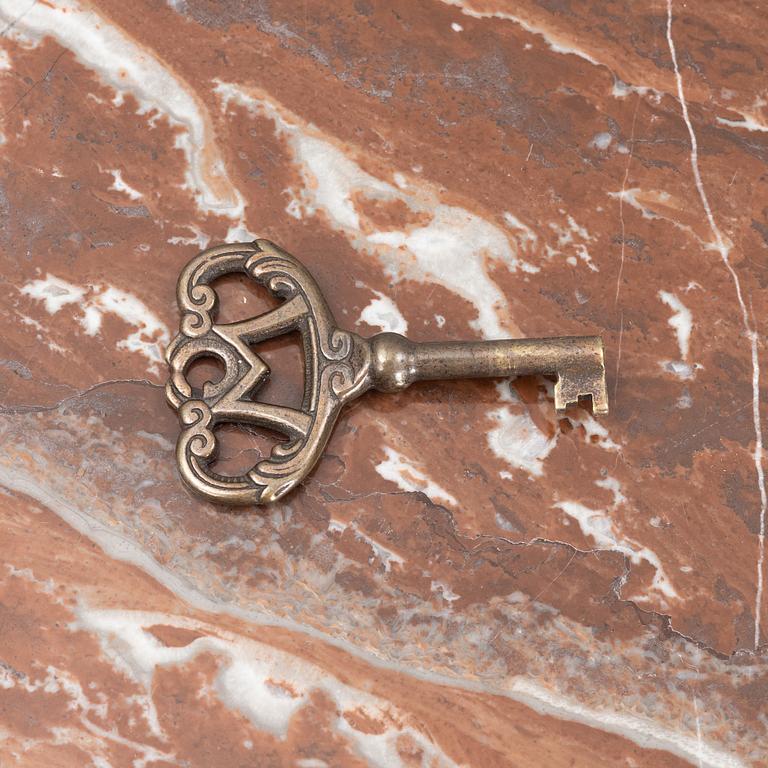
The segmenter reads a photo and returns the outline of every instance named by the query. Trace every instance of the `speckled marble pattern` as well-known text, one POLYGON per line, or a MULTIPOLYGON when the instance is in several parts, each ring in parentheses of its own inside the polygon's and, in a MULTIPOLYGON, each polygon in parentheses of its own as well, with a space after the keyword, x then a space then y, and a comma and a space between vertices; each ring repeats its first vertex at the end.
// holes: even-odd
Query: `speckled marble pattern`
MULTIPOLYGON (((0 164, 1 383, 0 766, 167 766, 709 766, 726 768, 768 765, 768 621, 765 476, 768 94, 765 8, 758 2, 580 2, 565 0, 116 1, 0 0, 0 164), (297 492, 269 510, 221 510, 187 496, 172 463, 177 422, 164 400, 163 350, 178 323, 174 292, 177 272, 202 246, 267 236, 306 261, 341 324, 364 335, 394 329, 417 340, 601 333, 606 343, 612 414, 598 420, 581 408, 556 418, 547 379, 420 385, 396 396, 369 394, 344 413, 320 466, 297 492)), ((296 346, 270 342, 262 352, 275 374, 264 397, 290 401, 298 393, 296 346)), ((223 433, 222 472, 253 465, 262 443, 234 428, 223 433)), ((254 314, 264 298, 242 279, 221 283, 224 320, 254 314)))

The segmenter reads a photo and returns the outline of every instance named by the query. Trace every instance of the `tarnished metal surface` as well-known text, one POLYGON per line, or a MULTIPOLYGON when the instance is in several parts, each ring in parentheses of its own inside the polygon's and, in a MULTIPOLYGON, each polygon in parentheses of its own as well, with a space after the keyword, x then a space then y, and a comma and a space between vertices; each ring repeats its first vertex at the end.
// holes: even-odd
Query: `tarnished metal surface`
POLYGON ((262 504, 278 500, 302 481, 319 459, 342 407, 371 388, 391 393, 423 380, 556 374, 555 407, 560 411, 584 397, 591 397, 594 413, 606 414, 608 409, 602 340, 596 336, 487 341, 415 343, 396 333, 382 333, 367 339, 339 328, 316 282, 298 260, 269 241, 224 245, 203 251, 186 266, 179 279, 177 297, 182 314, 179 333, 169 345, 166 356, 171 373, 166 389, 168 402, 177 410, 183 428, 177 443, 176 456, 180 474, 190 490, 210 500, 226 504, 262 504), (270 375, 269 367, 250 346, 292 331, 301 332, 304 361, 304 396, 300 409, 256 401, 253 396, 270 375), (269 429, 287 437, 273 448, 270 456, 236 478, 219 474, 210 467, 217 455, 216 425, 225 423, 247 424, 269 429), (215 323, 218 298, 211 283, 224 274, 244 272, 284 301, 275 309, 246 320, 222 324, 215 323), (204 357, 217 359, 224 366, 224 375, 218 383, 206 382, 198 393, 186 379, 190 363, 204 357))

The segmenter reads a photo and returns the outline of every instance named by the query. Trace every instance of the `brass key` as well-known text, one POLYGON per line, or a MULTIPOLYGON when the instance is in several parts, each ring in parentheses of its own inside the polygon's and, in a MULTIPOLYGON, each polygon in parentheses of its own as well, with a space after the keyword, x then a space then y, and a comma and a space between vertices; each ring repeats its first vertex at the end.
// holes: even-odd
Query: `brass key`
POLYGON ((269 503, 284 496, 306 477, 321 456, 342 406, 370 389, 393 393, 421 380, 556 374, 555 407, 559 412, 582 397, 591 396, 594 413, 608 412, 602 339, 596 336, 439 343, 415 343, 396 333, 380 333, 370 339, 339 329, 315 281, 299 261, 267 239, 251 243, 229 244, 205 250, 190 262, 180 276, 176 295, 182 315, 179 332, 166 351, 170 372, 166 396, 183 424, 175 452, 182 480, 194 492, 211 501, 231 505, 269 503), (250 346, 297 329, 301 333, 304 361, 304 396, 300 409, 259 402, 251 397, 269 376, 269 368, 250 346), (243 423, 267 428, 286 436, 286 441, 273 446, 270 456, 239 477, 222 476, 210 468, 217 455, 216 426, 225 423, 243 423), (223 324, 215 323, 217 296, 210 283, 226 273, 245 273, 284 301, 276 308, 252 319, 223 324), (202 357, 216 357, 225 367, 222 380, 204 385, 201 394, 195 394, 186 377, 192 361, 202 357))

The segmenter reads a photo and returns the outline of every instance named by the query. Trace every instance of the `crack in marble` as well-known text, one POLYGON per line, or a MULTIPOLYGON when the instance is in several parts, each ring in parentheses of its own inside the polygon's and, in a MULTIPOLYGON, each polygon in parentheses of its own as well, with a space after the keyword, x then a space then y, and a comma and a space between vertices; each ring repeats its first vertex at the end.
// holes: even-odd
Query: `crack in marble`
POLYGON ((672 0, 667 0, 667 15, 666 34, 675 74, 678 98, 691 143, 690 161, 697 189, 714 241, 709 247, 717 251, 732 280, 741 312, 744 333, 749 341, 751 353, 753 405, 752 410, 755 445, 753 457, 760 497, 759 526, 758 540, 759 549, 756 567, 757 579, 754 613, 754 646, 757 650, 761 641, 761 622, 763 595, 766 525, 766 515, 768 511, 768 494, 763 464, 763 438, 760 408, 760 369, 758 351, 758 333, 752 326, 743 296, 740 279, 730 260, 731 242, 726 243, 721 231, 714 218, 702 180, 698 159, 698 143, 689 114, 672 34, 673 8, 672 0))
POLYGON ((145 379, 111 379, 95 383, 64 398, 50 405, 32 404, 0 405, 0 415, 18 415, 28 413, 32 413, 56 411, 70 403, 83 398, 94 391, 111 386, 121 384, 133 384, 144 386, 163 391, 165 390, 165 384, 158 383, 145 379))

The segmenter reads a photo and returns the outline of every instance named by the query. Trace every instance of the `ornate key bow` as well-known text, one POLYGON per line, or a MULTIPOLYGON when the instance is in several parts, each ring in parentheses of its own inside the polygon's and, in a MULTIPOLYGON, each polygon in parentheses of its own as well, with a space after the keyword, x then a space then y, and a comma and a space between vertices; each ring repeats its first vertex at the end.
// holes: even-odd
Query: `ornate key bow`
POLYGON ((165 394, 183 425, 175 453, 181 477, 192 491, 214 502, 232 505, 269 503, 280 498, 302 481, 320 458, 342 406, 372 388, 387 392, 403 389, 415 381, 440 378, 503 377, 537 373, 556 374, 555 405, 558 411, 582 397, 591 396, 595 413, 608 412, 602 340, 594 336, 414 344, 398 334, 383 333, 366 340, 356 334, 339 329, 314 279, 299 261, 268 240, 258 240, 253 243, 229 244, 205 250, 190 262, 180 276, 176 295, 182 315, 179 332, 165 353, 171 371, 165 394), (259 402, 252 397, 270 374, 268 366, 250 346, 295 330, 301 333, 304 362, 304 394, 300 409, 259 402), (217 451, 216 426, 225 423, 245 423, 273 430, 287 437, 245 474, 237 477, 222 476, 211 469, 217 451), (252 319, 223 324, 216 324, 217 296, 210 284, 218 277, 237 272, 245 273, 284 301, 276 308, 252 319), (200 357, 216 357, 225 367, 221 381, 205 384, 197 395, 186 378, 191 363, 200 357))

